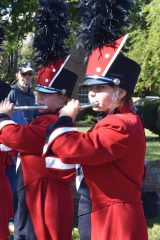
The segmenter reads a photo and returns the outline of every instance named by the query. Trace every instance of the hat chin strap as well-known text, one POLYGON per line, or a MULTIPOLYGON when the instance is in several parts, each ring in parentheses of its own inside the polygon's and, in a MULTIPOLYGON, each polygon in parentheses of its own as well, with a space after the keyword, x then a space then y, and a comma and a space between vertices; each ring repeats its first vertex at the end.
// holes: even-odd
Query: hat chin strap
POLYGON ((109 106, 109 110, 107 114, 108 115, 109 115, 113 114, 116 107, 116 102, 118 98, 119 92, 119 86, 118 85, 114 85, 113 93, 110 105, 109 106))

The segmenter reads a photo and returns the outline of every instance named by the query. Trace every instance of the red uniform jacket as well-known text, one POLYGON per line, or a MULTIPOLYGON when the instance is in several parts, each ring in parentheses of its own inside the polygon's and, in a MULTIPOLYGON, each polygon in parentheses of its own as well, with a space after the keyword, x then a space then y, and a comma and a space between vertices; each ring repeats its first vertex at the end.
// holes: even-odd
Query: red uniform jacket
MULTIPOLYGON (((56 155, 65 163, 77 163, 82 165, 85 181, 89 188, 90 196, 92 203, 91 228, 92 240, 147 240, 147 231, 141 200, 141 190, 144 171, 145 141, 144 130, 141 121, 138 116, 132 113, 124 113, 122 114, 116 114, 107 116, 98 122, 91 130, 86 133, 81 133, 72 127, 58 127, 54 129, 49 138, 48 142, 44 148, 44 155, 47 155, 47 152, 51 150, 56 155)), ((82 177, 76 180, 80 182, 82 177)))
MULTIPOLYGON (((11 188, 8 177, 6 176, 6 172, 8 156, 8 152, 4 152, 7 151, 7 150, 4 151, 0 151, 0 240, 2 240, 7 239, 9 235, 9 231, 8 227, 9 219, 13 217, 13 198, 11 188)), ((2 149, 0 148, 2 150, 3 150, 5 146, 3 146, 2 149)), ((2 144, 0 144, 1 145, 2 147, 2 144)))
POLYGON ((19 125, 12 121, 7 119, 1 120, 0 125, 1 132, 0 139, 2 143, 19 152, 22 165, 24 180, 24 184, 26 187, 26 200, 33 224, 36 236, 38 240, 55 240, 59 239, 63 240, 67 240, 71 239, 73 210, 72 195, 71 187, 69 183, 73 179, 75 170, 74 171, 74 166, 64 164, 59 160, 59 164, 55 163, 55 158, 49 157, 45 159, 41 156, 42 154, 43 146, 45 142, 45 138, 47 127, 51 123, 55 122, 58 116, 51 114, 45 114, 40 116, 29 124, 23 125, 19 125))

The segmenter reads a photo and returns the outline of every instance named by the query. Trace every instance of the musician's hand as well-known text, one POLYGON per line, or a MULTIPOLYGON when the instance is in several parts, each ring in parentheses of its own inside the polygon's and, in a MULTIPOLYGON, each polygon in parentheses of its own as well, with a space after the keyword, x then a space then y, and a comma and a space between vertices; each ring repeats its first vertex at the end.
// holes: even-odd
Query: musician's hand
POLYGON ((60 111, 60 117, 63 116, 67 116, 71 117, 73 122, 75 122, 76 117, 79 111, 79 101, 74 99, 73 99, 67 103, 68 104, 64 106, 60 111))
POLYGON ((5 99, 5 100, 0 102, 0 114, 7 114, 10 118, 13 112, 14 104, 9 101, 10 100, 5 99))

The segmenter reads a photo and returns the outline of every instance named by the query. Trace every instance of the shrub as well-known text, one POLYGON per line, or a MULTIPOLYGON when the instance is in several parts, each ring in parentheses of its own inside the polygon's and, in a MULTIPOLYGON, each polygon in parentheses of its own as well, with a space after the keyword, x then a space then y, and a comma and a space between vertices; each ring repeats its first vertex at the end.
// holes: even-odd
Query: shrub
POLYGON ((90 108, 89 108, 87 109, 86 109, 80 112, 77 118, 77 121, 85 121, 86 120, 86 116, 91 116, 96 117, 98 113, 94 111, 90 108))
POLYGON ((144 124, 144 127, 148 129, 154 133, 160 135, 160 99, 152 98, 145 98, 138 100, 134 105, 136 109, 136 112, 140 115, 143 120, 144 124))
POLYGON ((77 126, 90 126, 96 121, 95 117, 96 117, 98 113, 94 111, 90 108, 86 109, 79 113, 79 114, 76 120, 77 124, 77 126))
POLYGON ((85 118, 85 120, 88 124, 89 126, 93 124, 94 124, 95 120, 95 117, 92 115, 87 114, 85 118))

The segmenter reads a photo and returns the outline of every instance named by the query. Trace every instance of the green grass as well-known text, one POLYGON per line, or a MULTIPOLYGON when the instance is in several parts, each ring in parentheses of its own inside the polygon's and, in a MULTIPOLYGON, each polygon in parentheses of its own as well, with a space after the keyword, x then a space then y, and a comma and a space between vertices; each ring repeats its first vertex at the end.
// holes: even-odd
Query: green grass
POLYGON ((147 143, 146 146, 146 155, 145 159, 151 161, 160 160, 160 137, 157 135, 153 133, 146 129, 145 131, 147 143))
MULTIPOLYGON (((150 161, 159 160, 160 160, 160 137, 158 135, 154 134, 148 130, 146 129, 145 128, 146 141, 147 139, 146 155, 145 159, 150 161)), ((147 220, 148 230, 149 240, 160 240, 160 216, 156 217, 158 218, 147 220)))
POLYGON ((90 128, 88 127, 78 127, 78 130, 82 132, 88 132, 86 131, 90 128))

